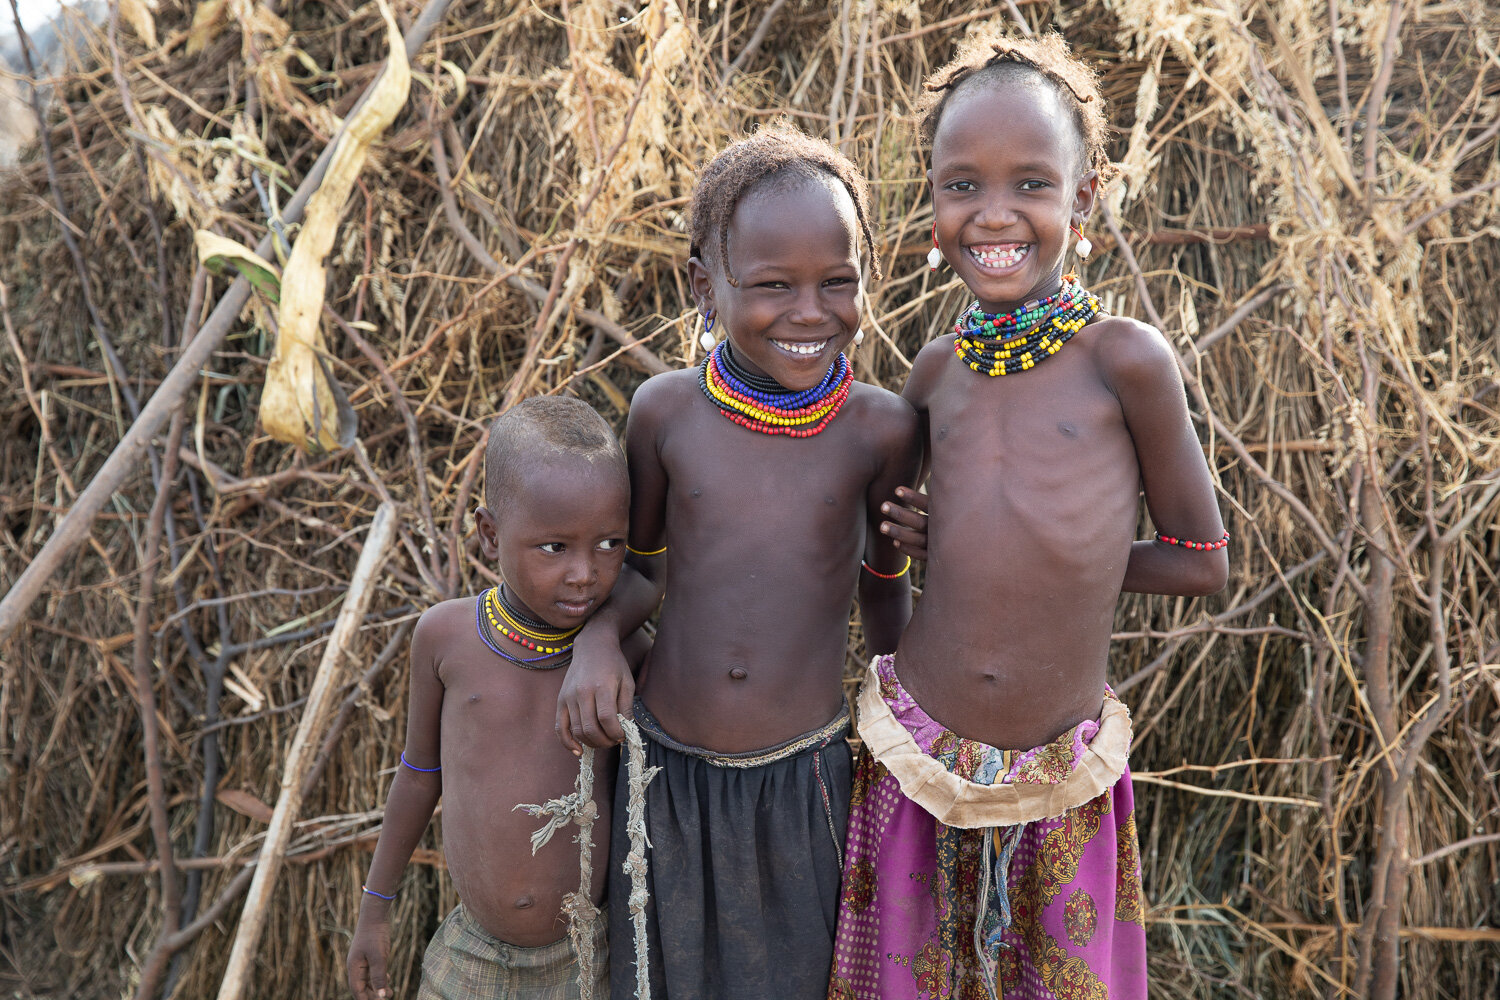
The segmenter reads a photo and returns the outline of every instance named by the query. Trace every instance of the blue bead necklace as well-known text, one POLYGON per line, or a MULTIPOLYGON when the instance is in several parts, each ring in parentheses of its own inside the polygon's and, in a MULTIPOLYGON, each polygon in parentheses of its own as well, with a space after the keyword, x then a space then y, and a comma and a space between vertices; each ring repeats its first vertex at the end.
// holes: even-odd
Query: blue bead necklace
POLYGON ((715 362, 728 387, 738 393, 762 403, 788 410, 794 410, 818 401, 833 392, 845 378, 849 362, 841 352, 819 384, 809 389, 794 393, 768 377, 753 374, 745 370, 735 357, 726 339, 714 348, 715 362))

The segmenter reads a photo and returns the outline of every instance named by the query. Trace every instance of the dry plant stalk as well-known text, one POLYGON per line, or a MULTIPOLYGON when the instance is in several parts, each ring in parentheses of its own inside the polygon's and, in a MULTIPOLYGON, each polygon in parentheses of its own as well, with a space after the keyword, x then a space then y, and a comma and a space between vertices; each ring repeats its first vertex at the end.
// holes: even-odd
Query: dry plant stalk
POLYGON ((580 869, 579 889, 563 898, 563 912, 567 916, 569 935, 578 964, 578 978, 581 1000, 593 1000, 595 979, 594 924, 600 912, 591 899, 592 879, 593 827, 598 811, 593 799, 594 781, 594 749, 584 746, 579 758, 579 773, 574 792, 567 796, 540 804, 521 804, 513 807, 532 816, 545 816, 549 819, 532 837, 533 856, 563 826, 572 821, 580 827, 574 842, 579 845, 580 869))
POLYGON ((399 514, 393 504, 385 503, 378 508, 311 689, 281 776, 280 790, 230 952, 218 1000, 238 1000, 247 987, 250 966, 256 954, 267 915, 265 911, 281 867, 288 838, 302 808, 302 780, 312 763, 334 700, 341 671, 379 579, 399 514))

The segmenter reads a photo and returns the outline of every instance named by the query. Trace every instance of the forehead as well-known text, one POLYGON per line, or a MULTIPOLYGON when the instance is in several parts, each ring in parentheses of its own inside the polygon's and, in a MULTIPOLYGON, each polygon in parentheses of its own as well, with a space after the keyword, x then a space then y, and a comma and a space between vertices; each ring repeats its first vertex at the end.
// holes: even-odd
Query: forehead
POLYGON ((508 511, 520 515, 533 524, 564 528, 574 523, 627 518, 629 495, 628 479, 623 464, 604 455, 591 458, 564 451, 535 453, 519 463, 512 486, 501 500, 508 511))
POLYGON ((931 143, 934 166, 944 160, 964 156, 978 140, 1001 141, 1013 152, 1082 159, 1086 148, 1073 109, 1066 103, 1055 84, 1033 68, 1011 64, 978 73, 960 83, 944 107, 931 143))
POLYGON ((770 256, 788 258, 803 254, 857 259, 858 218, 854 202, 842 183, 833 178, 819 174, 812 177, 776 175, 762 180, 740 199, 730 220, 728 234, 729 252, 736 267, 742 266, 740 258, 770 256))

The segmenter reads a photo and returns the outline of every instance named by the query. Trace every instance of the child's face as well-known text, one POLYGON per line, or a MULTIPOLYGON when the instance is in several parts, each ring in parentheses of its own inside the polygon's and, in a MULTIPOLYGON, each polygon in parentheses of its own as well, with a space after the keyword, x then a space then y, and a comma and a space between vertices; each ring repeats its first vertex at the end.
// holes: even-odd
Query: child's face
POLYGON ((622 568, 628 527, 629 485, 621 466, 606 460, 563 455, 535 458, 520 476, 520 486, 503 497, 494 511, 481 507, 475 516, 482 550, 527 612, 559 629, 581 625, 607 598, 622 568))
POLYGON ((1083 225, 1092 209, 1097 182, 1096 172, 1086 169, 1081 136, 1056 91, 1047 83, 1023 77, 989 83, 981 80, 951 96, 934 137, 929 182, 933 196, 937 236, 943 256, 988 313, 1006 312, 1029 300, 1054 293, 1060 285, 1070 225, 1083 225))
POLYGON ((728 230, 728 258, 739 287, 729 284, 723 267, 694 257, 689 263, 690 279, 701 310, 713 309, 733 346, 737 359, 754 373, 768 376, 788 389, 801 390, 817 385, 858 331, 862 304, 862 278, 857 241, 858 223, 853 201, 841 185, 810 180, 793 182, 791 188, 754 190, 737 205, 728 230))

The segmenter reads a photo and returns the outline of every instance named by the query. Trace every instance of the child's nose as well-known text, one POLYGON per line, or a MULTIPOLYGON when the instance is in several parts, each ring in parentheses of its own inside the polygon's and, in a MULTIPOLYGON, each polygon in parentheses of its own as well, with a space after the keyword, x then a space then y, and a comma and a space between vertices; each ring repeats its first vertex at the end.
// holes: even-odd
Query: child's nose
POLYGON ((1001 228, 1013 224, 1017 218, 1017 214, 1013 206, 1008 199, 1001 195, 996 195, 987 199, 982 206, 978 221, 981 225, 993 228, 1001 228))
POLYGON ((820 288, 814 288, 802 292, 797 296, 791 316, 792 321, 798 323, 806 325, 820 325, 825 321, 828 313, 820 288))
POLYGON ((584 585, 592 582, 597 576, 597 570, 592 559, 587 557, 581 557, 569 561, 566 582, 571 585, 584 585))

